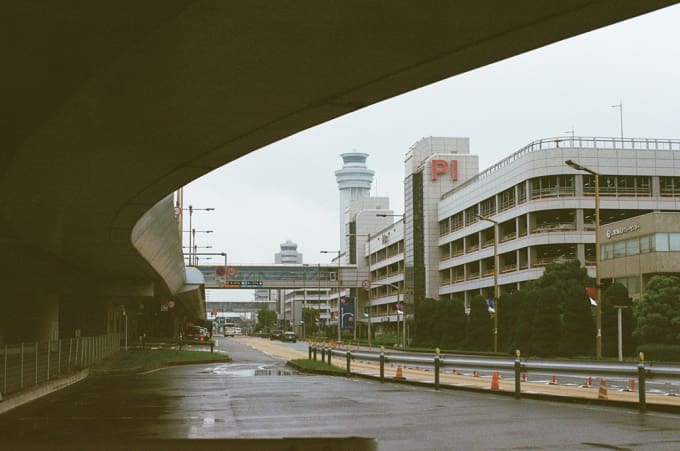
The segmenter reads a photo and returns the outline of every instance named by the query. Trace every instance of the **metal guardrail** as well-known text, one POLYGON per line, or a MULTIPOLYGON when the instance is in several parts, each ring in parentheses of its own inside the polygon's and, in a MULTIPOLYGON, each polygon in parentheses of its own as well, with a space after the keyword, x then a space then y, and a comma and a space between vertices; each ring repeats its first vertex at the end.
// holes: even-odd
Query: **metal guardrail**
POLYGON ((639 410, 646 411, 646 378, 655 377, 680 380, 680 366, 675 366, 645 362, 642 353, 640 361, 636 364, 571 361, 567 362, 540 360, 521 360, 519 353, 515 359, 452 357, 444 357, 438 353, 417 356, 399 353, 387 354, 381 349, 380 353, 374 352, 333 349, 327 346, 310 345, 309 350, 309 358, 316 360, 319 352, 322 360, 331 363, 331 356, 334 355, 345 359, 347 374, 351 374, 351 360, 377 361, 380 365, 380 382, 384 383, 384 373, 385 363, 400 363, 404 364, 434 366, 434 388, 439 389, 439 378, 441 369, 447 367, 464 368, 477 370, 481 369, 494 371, 503 370, 514 370, 515 388, 514 398, 521 398, 521 388, 522 374, 530 371, 541 372, 548 372, 561 375, 588 374, 596 376, 614 375, 630 377, 638 376, 639 410))
POLYGON ((0 394, 5 395, 19 392, 25 389, 37 386, 42 383, 67 374, 75 370, 83 369, 101 361, 120 349, 120 333, 104 335, 72 338, 45 342, 34 342, 0 346, 0 394))

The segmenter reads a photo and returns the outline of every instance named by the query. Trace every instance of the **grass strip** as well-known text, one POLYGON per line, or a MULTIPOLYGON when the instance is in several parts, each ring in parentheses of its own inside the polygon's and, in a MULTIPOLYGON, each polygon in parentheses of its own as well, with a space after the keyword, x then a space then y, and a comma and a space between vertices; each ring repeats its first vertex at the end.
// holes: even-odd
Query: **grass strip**
POLYGON ((199 351, 168 349, 132 349, 126 352, 121 351, 106 360, 95 368, 106 371, 124 371, 135 370, 139 371, 148 370, 165 366, 195 363, 230 362, 231 360, 228 355, 220 353, 212 353, 204 351, 199 351))
POLYGON ((308 372, 326 374, 330 373, 345 374, 345 369, 334 366, 320 361, 316 361, 307 359, 296 359, 289 361, 289 364, 299 370, 304 372, 308 372))

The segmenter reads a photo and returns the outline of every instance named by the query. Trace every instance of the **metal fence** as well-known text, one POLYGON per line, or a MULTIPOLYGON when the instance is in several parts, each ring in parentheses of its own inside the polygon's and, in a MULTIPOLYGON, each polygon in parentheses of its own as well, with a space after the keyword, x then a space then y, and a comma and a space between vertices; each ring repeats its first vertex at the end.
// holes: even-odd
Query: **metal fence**
POLYGON ((317 353, 321 354, 321 360, 331 364, 331 355, 335 356, 346 362, 346 374, 352 374, 351 363, 355 359, 379 362, 379 376, 381 384, 385 379, 385 364, 391 362, 395 363, 427 365, 433 367, 434 387, 439 390, 440 382, 440 372, 444 367, 471 368, 493 370, 506 370, 514 373, 514 394, 516 398, 520 398, 522 393, 521 384, 521 374, 530 371, 549 371, 555 374, 592 374, 600 376, 611 375, 630 377, 637 376, 638 392, 638 404, 641 411, 646 410, 646 378, 651 377, 660 377, 676 380, 680 380, 680 366, 667 364, 660 364, 652 365, 644 360, 644 355, 640 354, 641 359, 637 364, 593 362, 530 361, 520 360, 519 353, 515 359, 462 357, 446 357, 439 354, 410 355, 401 353, 385 354, 383 349, 379 352, 356 351, 336 349, 323 345, 310 345, 308 349, 309 359, 317 360, 317 353))
POLYGON ((120 334, 116 333, 106 335, 71 338, 46 342, 32 342, 0 346, 0 391, 3 395, 12 394, 87 367, 99 362, 120 349, 120 334))

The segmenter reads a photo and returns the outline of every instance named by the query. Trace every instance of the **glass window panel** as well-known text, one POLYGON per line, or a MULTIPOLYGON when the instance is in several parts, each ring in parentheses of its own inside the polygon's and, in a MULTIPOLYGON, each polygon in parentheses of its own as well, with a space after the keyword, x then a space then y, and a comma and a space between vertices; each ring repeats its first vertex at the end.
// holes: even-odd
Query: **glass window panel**
POLYGON ((626 240, 626 254, 627 256, 638 255, 639 253, 639 239, 637 238, 634 238, 626 240))
POLYGON ((666 252, 669 250, 668 239, 668 234, 666 233, 658 233, 656 234, 655 235, 655 251, 658 252, 666 252))
POLYGON ((648 235, 640 237, 640 253, 648 253, 650 252, 652 248, 651 239, 652 235, 648 235))
POLYGON ((601 251, 601 256, 602 260, 606 260, 614 258, 613 257, 613 247, 614 249, 613 243, 607 243, 602 246, 601 251))
POLYGON ((614 258, 623 257, 626 255, 626 245, 625 241, 622 241, 614 243, 614 258))
POLYGON ((680 233, 670 233, 669 236, 670 246, 670 250, 673 251, 680 251, 680 233))
POLYGON ((630 295, 634 293, 636 294, 640 293, 640 281, 638 277, 630 277, 628 283, 627 287, 630 295))

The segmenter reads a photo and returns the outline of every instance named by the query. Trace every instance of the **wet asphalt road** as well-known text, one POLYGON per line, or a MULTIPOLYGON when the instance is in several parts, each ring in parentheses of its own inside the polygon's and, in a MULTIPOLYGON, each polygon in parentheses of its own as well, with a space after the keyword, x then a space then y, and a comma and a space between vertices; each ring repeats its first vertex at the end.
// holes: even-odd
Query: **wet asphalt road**
POLYGON ((98 376, 0 416, 0 449, 3 439, 41 439, 56 443, 76 437, 104 442, 121 438, 222 438, 352 436, 377 437, 380 450, 457 449, 680 449, 680 416, 660 413, 640 414, 636 411, 530 400, 515 400, 509 397, 449 390, 437 392, 431 389, 357 379, 289 374, 282 362, 230 340, 220 339, 220 347, 233 357, 234 363, 174 367, 132 376, 98 376))

